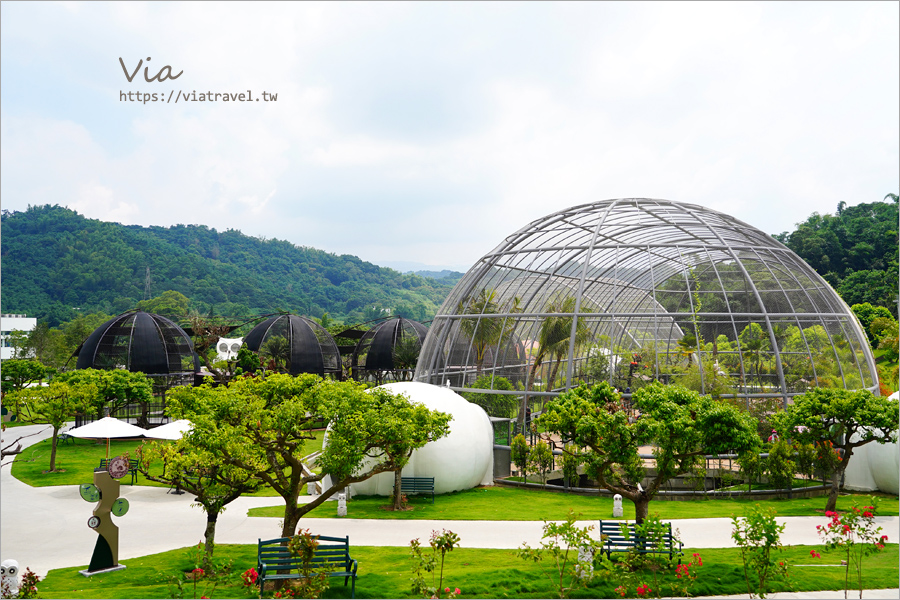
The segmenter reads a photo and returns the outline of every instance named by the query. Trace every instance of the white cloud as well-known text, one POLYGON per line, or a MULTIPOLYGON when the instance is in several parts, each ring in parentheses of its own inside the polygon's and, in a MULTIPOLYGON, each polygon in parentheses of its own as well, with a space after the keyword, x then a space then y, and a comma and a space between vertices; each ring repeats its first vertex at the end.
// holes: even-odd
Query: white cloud
POLYGON ((889 3, 703 3, 553 4, 130 3, 63 5, 2 4, 2 190, 5 209, 46 202, 72 206, 90 217, 146 224, 202 223, 358 255, 364 259, 469 264, 528 221, 572 205, 613 197, 650 196, 696 203, 727 212, 770 233, 787 230, 814 211, 831 212, 838 202, 872 202, 895 190, 898 178, 899 6, 889 3), (277 92, 278 102, 139 104, 118 101, 119 90, 242 92, 277 92), (118 57, 133 65, 151 55, 152 71, 168 64, 185 74, 175 82, 126 84, 118 57))

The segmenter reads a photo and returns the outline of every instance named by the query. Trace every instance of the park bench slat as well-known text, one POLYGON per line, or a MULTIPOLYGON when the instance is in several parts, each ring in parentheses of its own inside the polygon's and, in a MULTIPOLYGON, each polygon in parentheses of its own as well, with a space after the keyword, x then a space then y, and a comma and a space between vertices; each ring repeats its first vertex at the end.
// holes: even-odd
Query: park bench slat
POLYGON ((432 505, 434 502, 434 477, 401 477, 401 493, 410 494, 427 493, 431 495, 432 505))
MULTIPOLYGON (((292 555, 287 547, 288 538, 277 538, 264 541, 258 538, 258 582, 262 593, 265 581, 276 581, 300 578, 301 559, 292 555), (278 573, 277 571, 289 571, 294 569, 299 572, 278 573)), ((342 538, 323 536, 317 536, 320 545, 316 550, 312 560, 313 566, 332 570, 319 571, 330 577, 341 577, 345 579, 344 586, 352 577, 351 598, 355 598, 355 584, 357 576, 358 562, 349 555, 349 536, 342 538)))
POLYGON ((641 543, 643 540, 637 536, 634 522, 627 522, 608 520, 599 520, 599 531, 603 538, 601 551, 606 553, 609 559, 612 552, 636 552, 640 554, 663 554, 668 555, 670 560, 678 555, 680 565, 683 554, 683 546, 681 542, 675 539, 672 533, 671 523, 664 523, 666 529, 662 536, 662 547, 641 543), (621 527, 624 522, 627 526, 628 535, 623 535, 621 527))

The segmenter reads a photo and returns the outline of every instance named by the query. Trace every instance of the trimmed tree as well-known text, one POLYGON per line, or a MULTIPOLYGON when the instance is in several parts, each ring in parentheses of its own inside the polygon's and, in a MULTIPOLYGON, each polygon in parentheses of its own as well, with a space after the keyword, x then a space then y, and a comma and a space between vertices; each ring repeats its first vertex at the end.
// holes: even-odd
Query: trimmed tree
POLYGON ((97 393, 92 399, 91 407, 98 418, 104 417, 104 411, 108 410, 109 416, 115 417, 118 411, 128 404, 145 403, 152 401, 152 385, 147 376, 140 372, 133 372, 122 369, 114 369, 106 370, 89 368, 91 369, 80 369, 59 374, 55 380, 70 383, 74 385, 91 385, 97 388, 97 393))
POLYGON ((202 507, 207 516, 207 524, 204 532, 205 552, 203 563, 204 570, 211 571, 217 518, 227 505, 245 493, 252 493, 260 487, 260 481, 245 470, 221 463, 215 455, 210 453, 191 438, 197 434, 192 431, 173 443, 145 442, 138 448, 139 472, 149 480, 177 487, 194 495, 196 503, 202 507))
POLYGON ((867 390, 852 390, 829 388, 816 388, 794 398, 788 410, 773 416, 773 423, 781 436, 791 438, 801 442, 831 442, 835 448, 841 450, 841 459, 832 472, 831 488, 826 506, 826 511, 835 511, 841 480, 855 448, 874 442, 882 444, 897 442, 900 423, 900 402, 881 396, 876 396, 867 390))
POLYGON ((36 383, 40 383, 45 377, 53 371, 38 361, 33 359, 10 359, 3 361, 2 369, 2 377, 0 377, 0 391, 5 394, 18 391, 36 383))
POLYGON ((52 429, 51 448, 49 472, 56 472, 56 456, 59 430, 75 415, 87 412, 99 393, 95 384, 89 383, 80 383, 55 381, 46 386, 27 388, 9 395, 18 408, 20 420, 26 423, 51 425, 52 429))
POLYGON ((172 417, 189 419, 194 425, 190 443, 217 457, 220 464, 242 470, 273 488, 285 501, 282 538, 295 534, 300 518, 346 486, 383 472, 396 470, 407 449, 417 447, 446 434, 450 416, 413 405, 405 398, 387 393, 368 393, 356 382, 337 382, 306 374, 295 377, 285 374, 271 374, 265 377, 235 379, 226 386, 213 387, 209 385, 192 388, 177 388, 169 392, 169 413, 172 417), (315 438, 313 428, 322 418, 330 424, 327 441, 315 463, 323 470, 320 474, 312 473, 303 463, 305 441, 315 438), (299 505, 298 499, 307 483, 323 480, 329 474, 333 483, 311 502, 299 505), (407 415, 412 423, 398 423, 398 418, 407 415))
POLYGON ((635 412, 631 413, 624 408, 616 390, 606 382, 590 387, 583 385, 549 401, 539 422, 549 430, 585 449, 584 461, 601 486, 634 502, 637 522, 641 524, 648 515, 649 504, 663 484, 673 477, 692 472, 702 462, 704 455, 751 451, 758 448, 759 442, 753 418, 728 403, 717 401, 679 386, 666 386, 654 383, 635 392, 632 399, 635 412), (639 447, 653 446, 656 474, 650 479, 648 468, 640 457, 639 447), (641 484, 649 478, 646 488, 641 484))

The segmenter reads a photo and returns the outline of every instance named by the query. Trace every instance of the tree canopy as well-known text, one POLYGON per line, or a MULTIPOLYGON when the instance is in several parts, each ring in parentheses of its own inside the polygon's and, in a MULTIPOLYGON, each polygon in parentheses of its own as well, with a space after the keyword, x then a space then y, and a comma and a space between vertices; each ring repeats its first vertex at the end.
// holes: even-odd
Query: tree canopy
POLYGON ((804 442, 830 441, 841 450, 841 460, 832 474, 832 485, 826 510, 835 511, 841 478, 855 449, 871 442, 885 443, 897 441, 897 431, 900 424, 900 402, 876 395, 866 390, 850 390, 837 388, 816 388, 794 398, 788 409, 773 416, 773 423, 781 436, 804 442))
POLYGON ((376 474, 401 468, 411 450, 447 434, 451 416, 434 411, 382 390, 368 392, 358 383, 326 380, 314 375, 271 374, 266 377, 234 379, 226 386, 183 387, 169 390, 167 410, 172 417, 189 419, 195 426, 186 439, 189 444, 217 456, 221 465, 245 471, 275 490, 286 501, 282 536, 293 535, 302 516, 351 483, 362 481, 376 474), (322 420, 329 423, 328 439, 315 463, 323 471, 316 475, 304 465, 304 443, 315 437, 312 428, 322 420), (330 475, 331 486, 309 504, 298 504, 299 495, 308 483, 322 480, 330 475))
POLYGON ((716 401, 680 386, 654 383, 640 389, 633 394, 631 408, 623 405, 618 392, 606 382, 590 387, 584 385, 560 395, 547 403, 538 423, 584 449, 581 457, 601 486, 623 496, 635 504, 637 521, 642 522, 648 515, 649 503, 664 483, 675 476, 691 472, 702 463, 703 455, 753 451, 760 445, 755 423, 750 415, 725 402, 716 401), (646 489, 641 484, 651 473, 639 455, 639 447, 652 445, 656 471, 646 489))

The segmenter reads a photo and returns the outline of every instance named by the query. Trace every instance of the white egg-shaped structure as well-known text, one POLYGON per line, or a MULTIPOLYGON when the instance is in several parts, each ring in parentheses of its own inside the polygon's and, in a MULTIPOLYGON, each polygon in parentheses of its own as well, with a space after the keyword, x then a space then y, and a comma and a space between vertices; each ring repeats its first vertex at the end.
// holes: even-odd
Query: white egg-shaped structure
MULTIPOLYGON (((398 382, 380 386, 394 393, 406 394, 412 402, 420 403, 431 409, 451 414, 450 433, 443 438, 432 442, 413 452, 409 462, 402 472, 403 477, 435 477, 435 494, 445 493, 493 483, 493 430, 488 416, 480 406, 470 403, 458 394, 447 388, 419 382, 398 382)), ((393 473, 383 473, 351 486, 353 495, 392 495, 393 473)))

